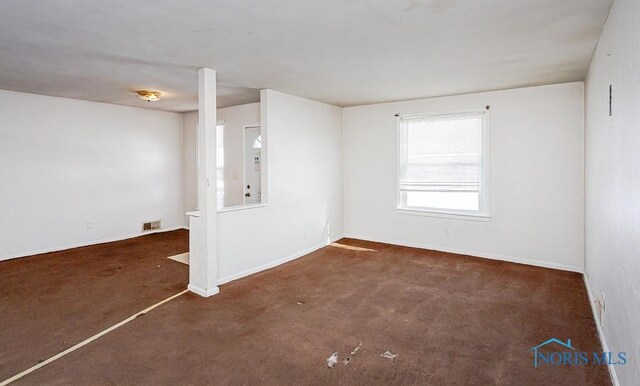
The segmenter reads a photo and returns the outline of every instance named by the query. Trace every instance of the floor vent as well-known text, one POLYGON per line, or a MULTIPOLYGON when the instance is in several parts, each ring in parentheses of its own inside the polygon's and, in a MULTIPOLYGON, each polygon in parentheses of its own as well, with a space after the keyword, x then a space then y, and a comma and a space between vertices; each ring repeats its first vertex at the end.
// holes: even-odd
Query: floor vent
POLYGON ((160 221, 158 220, 159 221, 155 221, 147 222, 143 223, 142 227, 142 231, 148 231, 160 229, 160 221))

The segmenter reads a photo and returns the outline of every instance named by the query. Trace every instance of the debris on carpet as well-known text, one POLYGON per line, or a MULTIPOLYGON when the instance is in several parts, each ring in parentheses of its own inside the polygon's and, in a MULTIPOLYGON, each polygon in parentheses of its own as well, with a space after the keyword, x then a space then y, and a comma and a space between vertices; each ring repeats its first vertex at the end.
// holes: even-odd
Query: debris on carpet
POLYGON ((397 357, 398 357, 398 354, 394 354, 388 350, 381 354, 380 355, 381 357, 393 360, 397 357))
POLYGON ((331 356, 327 358, 327 365, 329 368, 333 368, 337 365, 338 361, 338 352, 334 352, 331 356))

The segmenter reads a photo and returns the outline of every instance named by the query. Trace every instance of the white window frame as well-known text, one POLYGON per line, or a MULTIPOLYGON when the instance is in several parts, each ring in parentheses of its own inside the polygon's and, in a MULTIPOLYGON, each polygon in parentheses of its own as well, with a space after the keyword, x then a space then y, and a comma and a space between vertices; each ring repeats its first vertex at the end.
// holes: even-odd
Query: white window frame
POLYGON ((396 211, 401 214, 418 215, 447 218, 481 221, 490 221, 489 178, 489 106, 485 108, 480 108, 421 114, 396 114, 397 130, 397 150, 396 157, 397 167, 396 186, 397 200, 396 211), (406 130, 406 121, 411 119, 426 118, 477 112, 482 113, 481 142, 481 158, 480 177, 479 200, 479 210, 475 211, 435 208, 419 208, 407 207, 403 201, 403 196, 400 189, 400 181, 403 162, 403 157, 405 153, 403 150, 405 138, 404 137, 406 130))

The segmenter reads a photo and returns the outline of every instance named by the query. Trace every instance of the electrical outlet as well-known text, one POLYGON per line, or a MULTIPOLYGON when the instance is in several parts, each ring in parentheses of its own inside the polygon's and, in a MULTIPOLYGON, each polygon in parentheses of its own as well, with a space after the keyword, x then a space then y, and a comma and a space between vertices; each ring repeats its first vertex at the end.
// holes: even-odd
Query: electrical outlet
POLYGON ((93 222, 87 222, 87 229, 94 229, 94 225, 93 222))
POLYGON ((450 238, 451 237, 451 233, 449 229, 445 229, 444 233, 444 237, 446 238, 450 238))

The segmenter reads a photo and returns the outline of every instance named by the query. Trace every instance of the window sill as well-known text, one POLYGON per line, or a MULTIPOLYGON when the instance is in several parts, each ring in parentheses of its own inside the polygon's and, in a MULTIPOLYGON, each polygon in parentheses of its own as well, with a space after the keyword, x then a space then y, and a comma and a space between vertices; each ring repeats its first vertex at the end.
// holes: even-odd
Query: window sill
POLYGON ((407 215, 422 216, 440 218, 455 219, 471 221, 476 221, 487 222, 491 220, 491 216, 487 213, 468 213, 452 212, 432 210, 420 209, 396 208, 396 213, 407 215))
POLYGON ((234 212, 235 211, 245 210, 257 208, 267 207, 269 205, 265 203, 264 204, 260 204, 240 205, 222 208, 218 210, 218 213, 234 212))

